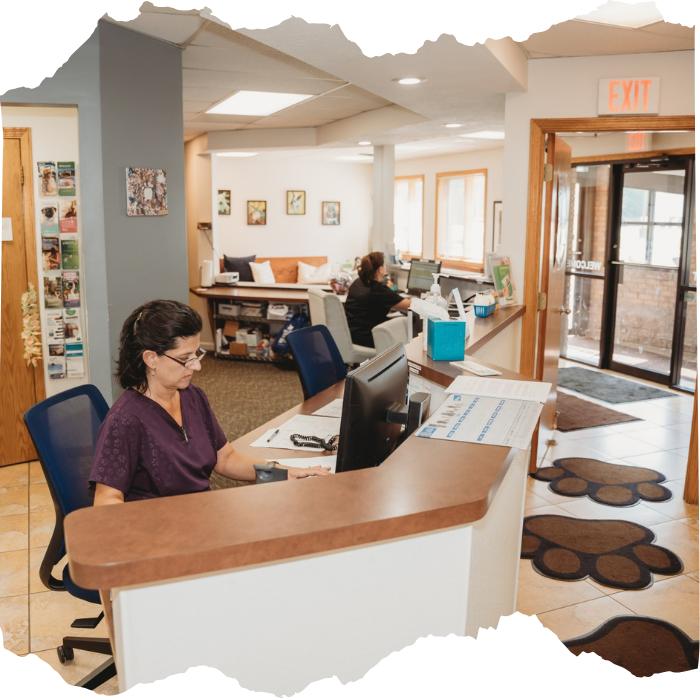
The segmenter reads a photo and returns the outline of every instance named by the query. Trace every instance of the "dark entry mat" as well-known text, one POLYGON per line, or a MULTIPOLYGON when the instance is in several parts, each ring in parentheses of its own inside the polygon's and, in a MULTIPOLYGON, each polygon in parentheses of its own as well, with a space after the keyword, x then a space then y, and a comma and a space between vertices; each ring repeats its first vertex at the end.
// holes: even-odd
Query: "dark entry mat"
POLYGON ((631 506, 637 504, 641 499, 654 502, 669 501, 672 497, 671 491, 660 484, 666 481, 665 475, 652 469, 615 464, 587 458, 565 458, 556 460, 551 467, 540 468, 532 475, 535 479, 549 482, 549 490, 562 495, 574 497, 587 495, 592 500, 609 506, 631 506))
POLYGON ((560 580, 575 581, 584 579, 589 576, 600 584, 616 588, 633 590, 646 588, 652 584, 652 573, 675 575, 684 569, 678 556, 668 549, 652 544, 656 537, 653 531, 636 523, 619 520, 590 520, 554 515, 535 515, 525 518, 523 528, 521 558, 531 558, 534 569, 545 576, 560 580))
POLYGON ((681 629, 664 620, 644 616, 626 615, 611 618, 590 633, 562 642, 573 654, 578 655, 585 652, 594 653, 606 660, 624 668, 637 677, 645 677, 664 672, 683 672, 698 668, 698 641, 694 641, 681 629))
POLYGON ((583 368, 571 367, 558 369, 558 385, 613 404, 667 397, 674 397, 673 393, 643 384, 583 368))
POLYGON ((558 392, 556 408, 559 414, 557 418, 557 430, 564 432, 640 420, 639 418, 605 407, 563 392, 558 392))

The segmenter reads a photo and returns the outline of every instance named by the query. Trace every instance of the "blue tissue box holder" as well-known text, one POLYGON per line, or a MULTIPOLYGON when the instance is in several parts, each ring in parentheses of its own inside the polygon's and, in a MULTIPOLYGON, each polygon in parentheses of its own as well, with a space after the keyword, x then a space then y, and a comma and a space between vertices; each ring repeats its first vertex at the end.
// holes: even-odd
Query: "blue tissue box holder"
POLYGON ((464 321, 454 320, 440 320, 428 318, 428 326, 427 353, 431 359, 439 361, 450 361, 463 360, 465 356, 465 341, 466 325, 464 321))

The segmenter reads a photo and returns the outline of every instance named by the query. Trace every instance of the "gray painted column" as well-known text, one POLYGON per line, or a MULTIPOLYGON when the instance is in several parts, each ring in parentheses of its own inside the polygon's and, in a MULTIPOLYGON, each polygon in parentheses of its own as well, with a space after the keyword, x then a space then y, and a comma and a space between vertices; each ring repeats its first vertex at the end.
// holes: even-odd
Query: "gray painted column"
POLYGON ((395 145, 374 146, 373 183, 373 228, 371 240, 371 249, 391 254, 395 253, 394 244, 394 189, 395 167, 395 145))

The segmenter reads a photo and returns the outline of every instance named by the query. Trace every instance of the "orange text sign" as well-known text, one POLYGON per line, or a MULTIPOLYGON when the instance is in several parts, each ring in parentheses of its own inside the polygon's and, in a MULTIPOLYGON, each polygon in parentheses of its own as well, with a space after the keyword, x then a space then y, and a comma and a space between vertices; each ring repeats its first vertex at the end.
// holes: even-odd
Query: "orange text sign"
POLYGON ((649 138, 650 134, 646 132, 633 132, 627 133, 627 152, 640 152, 650 150, 650 140, 649 138))
POLYGON ((660 78, 643 78, 636 78, 600 79, 599 87, 598 115, 612 115, 659 114, 659 108, 660 78))

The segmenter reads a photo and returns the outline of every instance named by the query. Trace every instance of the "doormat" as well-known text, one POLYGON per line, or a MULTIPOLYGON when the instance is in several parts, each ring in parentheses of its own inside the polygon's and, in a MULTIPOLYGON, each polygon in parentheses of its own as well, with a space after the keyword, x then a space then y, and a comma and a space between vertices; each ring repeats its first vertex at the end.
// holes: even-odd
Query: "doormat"
POLYGON ((562 642, 573 654, 578 655, 585 652, 594 653, 602 658, 623 668, 638 677, 645 677, 664 672, 683 672, 698 668, 698 641, 693 641, 684 631, 667 621, 645 616, 625 615, 614 617, 606 621, 590 633, 562 642))
POLYGON ((592 500, 605 505, 616 506, 635 506, 641 499, 654 502, 661 502, 671 500, 673 492, 659 484, 666 481, 665 475, 652 469, 615 464, 587 458, 563 458, 554 461, 553 466, 540 468, 532 476, 536 479, 549 482, 550 490, 561 495, 576 497, 586 495, 592 500))
POLYGON ((641 420, 639 418, 605 407, 563 392, 557 392, 557 401, 556 408, 558 412, 557 421, 557 430, 564 432, 641 420))
POLYGON ((682 562, 676 554, 666 548, 652 544, 655 539, 654 532, 640 524, 619 520, 590 520, 554 515, 534 515, 524 519, 521 553, 521 558, 532 559, 533 567, 538 573, 551 578, 568 581, 582 580, 589 576, 602 585, 623 589, 636 590, 648 587, 653 583, 652 573, 675 575, 683 570, 682 562))
POLYGON ((558 385, 613 404, 676 396, 672 393, 643 384, 603 373, 576 367, 558 369, 558 385))

